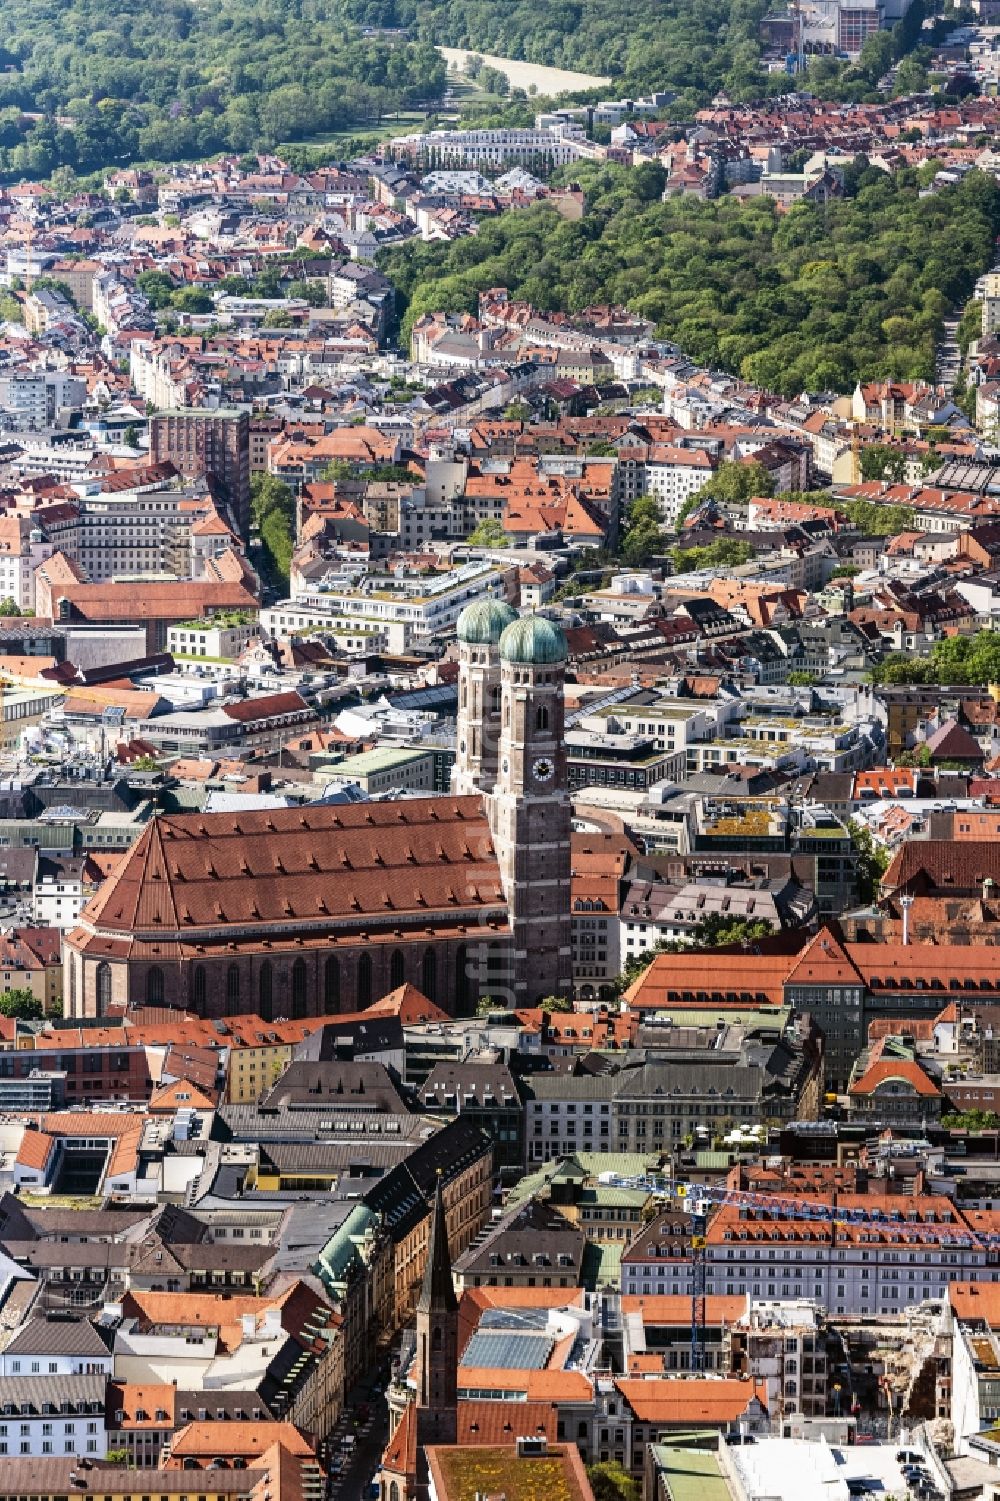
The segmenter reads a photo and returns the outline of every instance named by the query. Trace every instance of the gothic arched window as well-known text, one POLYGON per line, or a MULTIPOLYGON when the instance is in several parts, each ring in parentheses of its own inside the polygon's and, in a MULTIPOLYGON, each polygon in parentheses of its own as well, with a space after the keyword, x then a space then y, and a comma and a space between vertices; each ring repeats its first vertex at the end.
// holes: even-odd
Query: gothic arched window
POLYGON ((437 976, 437 956, 434 948, 427 948, 424 953, 422 963, 421 988, 425 996, 430 1000, 436 1000, 437 976))
POLYGON ((260 1013, 263 1019, 271 1021, 273 1013, 273 969, 270 960, 264 960, 260 969, 258 984, 258 1001, 260 1013))
POLYGON ((327 1014, 333 1014, 338 1011, 340 1003, 340 964, 337 958, 331 956, 326 960, 324 970, 324 1009, 327 1014))
POLYGON ((96 979, 98 1014, 104 1014, 110 1005, 112 993, 112 978, 111 967, 105 960, 97 965, 96 979))
POLYGON ((462 944, 457 949, 455 955, 455 981, 454 985, 457 1011, 461 1013, 467 1004, 469 991, 469 977, 467 972, 468 960, 468 951, 466 945, 462 944))
POLYGON ((396 989, 403 985, 405 978, 405 963, 402 951, 395 949, 392 954, 390 964, 390 989, 396 989))
POLYGON ((154 965, 147 973, 146 980, 146 1004, 152 1006, 162 1005, 164 1001, 164 977, 162 969, 154 965))
POLYGON ((357 979, 357 1004, 362 1008, 367 1006, 371 1003, 372 995, 372 961, 370 955, 362 954, 358 962, 357 979))
POLYGON ((240 1002, 240 974, 238 966, 234 963, 229 965, 227 972, 226 991, 226 997, 227 1013, 232 1014, 238 1013, 240 1002))
POLYGON ((206 1004, 207 985, 206 973, 204 965, 197 965, 194 970, 192 992, 194 1010, 203 1016, 206 1004))
POLYGON ((294 1018, 299 1018, 305 1015, 306 1011, 307 983, 307 970, 306 961, 300 957, 294 963, 292 969, 292 1013, 294 1018))
POLYGON ((547 731, 549 728, 549 708, 545 705, 539 705, 536 712, 536 728, 540 731, 547 731))

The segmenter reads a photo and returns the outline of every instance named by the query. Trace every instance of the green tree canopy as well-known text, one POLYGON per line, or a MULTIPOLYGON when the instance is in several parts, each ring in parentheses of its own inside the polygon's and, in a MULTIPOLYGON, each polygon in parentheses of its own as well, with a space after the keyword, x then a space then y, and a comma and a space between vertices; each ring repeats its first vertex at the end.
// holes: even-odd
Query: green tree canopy
POLYGON ((429 311, 475 311, 480 292, 498 284, 542 309, 578 312, 597 303, 622 303, 651 322, 658 337, 675 340, 699 364, 727 369, 789 396, 808 390, 851 391, 858 380, 932 378, 944 307, 965 303, 981 273, 990 267, 1000 225, 1000 183, 978 170, 924 199, 915 171, 860 173, 856 196, 820 206, 799 202, 782 214, 766 196, 742 201, 726 195, 707 203, 689 195, 648 201, 638 195, 635 171, 597 163, 574 163, 572 174, 587 192, 587 209, 581 221, 566 221, 548 202, 483 221, 476 236, 447 245, 414 241, 384 254, 380 263, 397 284, 405 304, 404 337, 416 319, 429 311))
POLYGON ((619 1463, 612 1461, 603 1461, 587 1467, 587 1473, 595 1501, 640 1501, 641 1487, 619 1463))
POLYGON ((626 513, 624 529, 620 541, 620 554, 623 562, 630 567, 644 566, 655 556, 665 553, 667 549, 667 539, 662 527, 661 515, 657 502, 649 496, 639 496, 631 504, 626 513))
POLYGON ((509 546, 510 540, 504 530, 501 522, 494 519, 485 519, 480 521, 466 539, 469 544, 476 547, 493 548, 504 548, 509 546))
POLYGON ((291 560, 294 552, 295 538, 295 498, 289 487, 272 475, 261 472, 251 478, 251 516, 263 550, 265 569, 278 589, 287 590, 291 560))
POLYGON ((980 630, 974 634, 949 637, 934 643, 928 657, 919 657, 904 653, 890 653, 875 670, 876 681, 888 684, 927 683, 986 686, 993 683, 1000 683, 1000 633, 989 630, 980 630))
POLYGON ((708 482, 697 494, 697 502, 712 499, 728 504, 744 504, 754 497, 771 497, 774 492, 774 483, 768 470, 760 462, 723 462, 708 482))
POLYGON ((7 989, 0 993, 0 1014, 6 1017, 27 1020, 41 1019, 43 1012, 43 1006, 28 987, 7 989))
POLYGON ((860 449, 859 466, 863 480, 867 482, 886 480, 893 483, 900 483, 904 477, 906 461, 905 453, 900 449, 887 444, 875 443, 860 449))
POLYGON ((730 537, 722 537, 706 545, 689 548, 673 547, 670 551, 674 574, 680 574, 697 571, 704 568, 739 566, 750 561, 755 554, 752 545, 745 541, 730 537))
POLYGON ((848 502, 834 501, 835 508, 867 536, 893 536, 915 528, 915 513, 911 508, 899 505, 883 505, 864 500, 856 500, 848 502))

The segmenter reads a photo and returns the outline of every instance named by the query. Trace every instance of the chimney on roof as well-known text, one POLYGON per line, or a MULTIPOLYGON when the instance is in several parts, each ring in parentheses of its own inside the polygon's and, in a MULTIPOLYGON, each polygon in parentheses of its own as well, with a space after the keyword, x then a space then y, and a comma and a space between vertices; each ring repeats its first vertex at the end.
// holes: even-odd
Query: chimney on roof
POLYGON ((902 909, 902 942, 903 946, 908 946, 909 942, 909 931, 910 909, 912 907, 914 899, 911 895, 905 895, 900 898, 900 905, 902 909))

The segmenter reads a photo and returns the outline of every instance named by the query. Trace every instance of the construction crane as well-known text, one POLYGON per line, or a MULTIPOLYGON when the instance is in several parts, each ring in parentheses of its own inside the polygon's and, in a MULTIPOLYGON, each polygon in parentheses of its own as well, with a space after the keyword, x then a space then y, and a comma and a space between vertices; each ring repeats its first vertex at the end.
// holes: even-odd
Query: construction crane
POLYGON ((707 1224, 710 1201, 707 1197, 698 1195, 690 1198, 686 1206, 691 1219, 692 1304, 690 1346, 690 1369, 694 1372, 704 1372, 705 1362, 707 1291, 707 1224))
MULTIPOLYGON (((657 1174, 626 1176, 609 1172, 600 1174, 598 1181, 604 1186, 645 1191, 656 1200, 675 1201, 691 1218, 691 1304, 690 1367, 693 1372, 705 1370, 705 1337, 707 1294, 707 1224, 711 1205, 730 1206, 756 1211, 777 1220, 811 1221, 830 1225, 833 1230, 852 1228, 871 1233, 893 1230, 914 1243, 944 1244, 990 1252, 1000 1250, 1000 1234, 983 1233, 941 1223, 924 1224, 906 1219, 900 1209, 884 1210, 875 1205, 854 1206, 832 1205, 802 1197, 738 1189, 723 1185, 698 1184, 657 1174)), ((950 1201, 942 1200, 943 1209, 950 1201)))

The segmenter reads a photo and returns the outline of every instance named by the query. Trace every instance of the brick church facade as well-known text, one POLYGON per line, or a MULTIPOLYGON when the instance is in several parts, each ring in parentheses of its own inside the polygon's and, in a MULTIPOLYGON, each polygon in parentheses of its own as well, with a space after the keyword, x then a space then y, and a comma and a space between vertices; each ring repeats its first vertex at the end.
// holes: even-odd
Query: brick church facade
POLYGON ((94 1017, 127 1007, 165 1006, 212 1018, 255 1011, 264 1021, 356 1011, 407 981, 450 1014, 471 1009, 484 994, 508 1005, 571 992, 569 814, 563 734, 564 636, 552 623, 489 600, 469 607, 459 622, 460 694, 454 795, 363 804, 162 816, 153 821, 85 909, 66 942, 65 1004, 68 1016, 94 1017))

